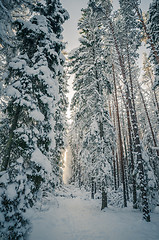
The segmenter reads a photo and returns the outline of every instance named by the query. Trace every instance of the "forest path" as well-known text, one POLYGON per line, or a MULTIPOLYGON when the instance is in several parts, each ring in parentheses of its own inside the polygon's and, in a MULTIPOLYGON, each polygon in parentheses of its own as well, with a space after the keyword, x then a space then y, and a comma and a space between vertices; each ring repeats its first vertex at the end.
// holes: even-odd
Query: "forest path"
POLYGON ((89 194, 84 191, 81 191, 71 186, 64 187, 62 192, 57 192, 57 197, 53 199, 50 199, 50 208, 46 210, 44 206, 42 206, 42 211, 34 216, 33 223, 33 229, 31 234, 29 240, 135 240, 159 240, 159 214, 152 214, 152 223, 147 223, 140 219, 142 218, 141 212, 131 210, 131 208, 123 209, 108 208, 103 211, 100 210, 100 200, 93 200, 89 199, 89 194))

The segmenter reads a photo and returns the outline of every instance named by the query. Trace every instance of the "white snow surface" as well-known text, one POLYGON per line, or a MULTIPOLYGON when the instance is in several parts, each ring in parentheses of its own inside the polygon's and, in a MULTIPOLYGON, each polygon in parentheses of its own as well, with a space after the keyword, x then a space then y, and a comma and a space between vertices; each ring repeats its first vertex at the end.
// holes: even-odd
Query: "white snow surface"
POLYGON ((42 153, 37 147, 34 152, 33 151, 31 161, 35 162, 37 164, 47 171, 49 173, 51 173, 51 168, 52 170, 51 164, 45 155, 43 154, 42 153))
POLYGON ((14 199, 17 195, 16 188, 15 190, 16 185, 14 184, 10 185, 8 185, 7 188, 7 195, 9 199, 14 200, 14 199))
POLYGON ((130 207, 121 209, 109 207, 103 211, 100 210, 100 199, 92 200, 90 198, 90 194, 83 191, 77 189, 73 186, 66 186, 60 191, 56 192, 56 197, 49 198, 49 206, 47 202, 47 207, 43 207, 40 212, 36 212, 32 221, 33 228, 29 239, 30 240, 97 240, 159 240, 159 216, 158 212, 151 214, 151 222, 149 223, 145 222, 142 218, 142 214, 139 210, 134 210, 130 207))
POLYGON ((30 117, 31 117, 36 120, 39 121, 44 121, 44 117, 45 118, 43 114, 39 111, 36 109, 30 112, 30 117))

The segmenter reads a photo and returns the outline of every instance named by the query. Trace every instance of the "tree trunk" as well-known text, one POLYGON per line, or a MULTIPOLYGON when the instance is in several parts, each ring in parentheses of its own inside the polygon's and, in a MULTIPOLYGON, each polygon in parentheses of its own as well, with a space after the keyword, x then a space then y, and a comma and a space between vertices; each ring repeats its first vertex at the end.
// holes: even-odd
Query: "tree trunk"
POLYGON ((102 183, 102 203, 101 210, 102 210, 107 207, 107 198, 106 185, 104 181, 102 183))
POLYGON ((117 189, 117 177, 116 170, 115 159, 115 155, 113 151, 114 156, 113 154, 113 169, 114 183, 114 187, 116 191, 117 189))
MULTIPOLYGON (((137 209, 137 199, 136 182, 136 178, 134 174, 134 167, 135 167, 134 165, 133 150, 132 148, 133 144, 131 130, 131 124, 129 110, 127 106, 127 113, 128 129, 129 136, 130 150, 131 161, 132 173, 133 189, 133 208, 136 209, 137 209)), ((128 63, 129 77, 131 89, 131 97, 134 110, 134 112, 136 119, 137 119, 135 107, 134 90, 133 91, 132 77, 131 70, 130 57, 128 43, 127 41, 127 53, 128 63)))
POLYGON ((21 107, 19 106, 17 106, 17 107, 14 118, 12 124, 9 134, 9 138, 6 148, 4 157, 2 162, 1 171, 3 171, 7 170, 7 169, 11 162, 10 155, 13 141, 14 133, 15 128, 16 130, 18 119, 19 119, 20 111, 21 111, 21 107))
MULTIPOLYGON (((137 80, 137 83, 140 95, 144 106, 145 111, 149 125, 152 136, 152 138, 154 143, 154 147, 158 148, 156 147, 158 147, 157 144, 155 136, 152 125, 150 119, 148 111, 146 105, 143 95, 141 91, 140 85, 139 84, 137 80)), ((157 149, 156 148, 157 156, 159 156, 159 150, 157 149)))
MULTIPOLYGON (((153 92, 155 100, 156 106, 158 113, 159 115, 159 105, 156 93, 156 91, 154 88, 153 92)), ((151 87, 153 90, 153 82, 152 77, 150 72, 149 71, 149 76, 151 83, 151 87)))
POLYGON ((115 34, 113 25, 110 19, 109 18, 109 22, 110 30, 111 30, 114 41, 115 46, 118 57, 119 62, 123 79, 126 89, 126 91, 125 89, 127 103, 130 111, 132 123, 132 125, 134 133, 135 144, 137 156, 137 161, 139 174, 140 182, 140 188, 142 196, 143 217, 147 222, 150 222, 149 208, 148 204, 147 191, 147 184, 143 166, 143 161, 142 156, 141 145, 139 136, 139 132, 138 127, 137 120, 135 112, 135 110, 133 107, 132 100, 131 102, 131 97, 127 81, 126 77, 124 64, 122 60, 122 57, 120 53, 117 41, 115 34))
POLYGON ((116 151, 116 158, 117 172, 117 186, 119 189, 120 183, 120 179, 119 166, 118 153, 116 151))
POLYGON ((94 183, 94 194, 98 193, 97 192, 97 185, 95 181, 94 183))
MULTIPOLYGON (((116 155, 114 147, 112 150, 113 158, 113 169, 114 183, 114 187, 116 191, 119 186, 117 186, 117 169, 116 171, 117 167, 116 168, 117 164, 115 160, 116 160, 116 155)), ((114 129, 116 128, 115 117, 114 101, 113 103, 112 115, 113 119, 114 129)), ((110 108, 111 110, 111 107, 110 108)))
POLYGON ((134 174, 134 163, 133 148, 132 131, 130 117, 130 115, 128 107, 125 102, 124 95, 121 88, 120 84, 118 82, 119 86, 123 100, 126 110, 127 120, 128 137, 128 142, 129 140, 128 146, 129 144, 129 150, 131 166, 131 171, 133 191, 133 208, 136 209, 137 209, 137 199, 136 182, 136 176, 134 174))
POLYGON ((79 161, 78 171, 79 171, 78 175, 79 185, 80 190, 81 188, 81 166, 79 161))
POLYGON ((94 199, 94 193, 95 195, 94 190, 94 177, 91 177, 91 199, 94 199))
MULTIPOLYGON (((127 147, 126 136, 127 134, 125 130, 126 128, 124 118, 123 111, 122 113, 122 117, 123 121, 122 128, 123 144, 124 149, 125 153, 124 163, 125 179, 126 195, 128 202, 129 200, 129 194, 128 181, 128 177, 126 176, 128 176, 127 172, 128 174, 127 168, 128 170, 128 162, 127 147)), ((123 107, 121 104, 121 109, 123 109, 123 107)))
POLYGON ((126 190, 125 181, 125 176, 124 161, 123 146, 121 132, 121 127, 119 114, 118 99, 117 95, 116 82, 114 69, 114 65, 112 64, 113 79, 114 85, 115 101, 116 113, 118 126, 118 130, 119 146, 120 161, 121 167, 121 173, 122 177, 123 191, 124 207, 127 207, 126 190))

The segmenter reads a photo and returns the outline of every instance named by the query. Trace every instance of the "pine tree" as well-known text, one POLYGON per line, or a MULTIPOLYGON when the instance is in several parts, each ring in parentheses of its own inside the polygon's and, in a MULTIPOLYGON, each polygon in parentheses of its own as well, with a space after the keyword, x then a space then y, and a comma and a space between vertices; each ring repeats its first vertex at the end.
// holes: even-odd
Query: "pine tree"
POLYGON ((102 31, 101 24, 97 22, 89 7, 86 9, 82 10, 83 14, 79 24, 79 28, 81 31, 82 38, 80 38, 80 47, 73 52, 70 58, 72 67, 72 72, 75 73, 74 88, 75 92, 72 103, 72 108, 75 115, 75 123, 78 133, 78 139, 77 143, 78 153, 78 159, 82 159, 79 165, 79 171, 82 184, 87 186, 91 192, 91 197, 94 198, 95 193, 101 191, 102 193, 102 209, 107 206, 106 199, 107 187, 111 186, 110 182, 112 182, 112 158, 113 132, 113 128, 109 118, 109 115, 106 109, 106 92, 109 92, 111 88, 110 83, 105 72, 105 65, 104 56, 102 51, 103 45, 101 36, 102 31))
POLYGON ((155 84, 154 86, 158 85, 158 70, 159 60, 158 47, 157 38, 158 32, 156 29, 159 27, 155 24, 157 24, 159 18, 158 15, 158 0, 154 1, 153 2, 150 6, 150 12, 149 25, 148 25, 145 22, 142 13, 142 11, 139 6, 140 5, 140 1, 136 0, 120 0, 120 5, 122 6, 124 13, 130 20, 130 21, 134 21, 134 19, 138 19, 140 23, 140 27, 144 30, 143 31, 147 38, 147 42, 151 50, 152 58, 155 63, 156 67, 155 73, 156 77, 155 84), (128 13, 131 11, 131 15, 128 13), (153 22, 152 25, 151 24, 151 20, 153 22), (152 26, 150 28, 149 26, 150 24, 152 26), (154 30, 155 28, 155 32, 154 30))
MULTIPOLYGON (((139 132, 138 125, 134 104, 131 99, 131 94, 127 80, 126 71, 126 69, 123 56, 118 40, 115 30, 114 23, 112 20, 111 15, 111 5, 110 1, 104 1, 100 0, 101 5, 93 6, 92 9, 96 14, 98 19, 103 19, 103 24, 108 27, 112 35, 112 37, 118 58, 119 64, 121 69, 121 73, 125 87, 125 92, 127 104, 128 105, 131 116, 133 130, 135 142, 135 150, 137 153, 137 162, 139 175, 141 184, 140 187, 141 192, 142 196, 143 216, 144 219, 149 222, 151 220, 150 219, 147 194, 147 187, 146 176, 144 170, 144 161, 142 157, 142 151, 141 144, 139 136, 139 132)), ((93 0, 94 4, 96 3, 93 0)))
POLYGON ((54 114, 54 119, 55 123, 54 127, 55 135, 55 144, 56 146, 52 154, 53 160, 52 160, 55 165, 53 167, 55 174, 57 174, 59 183, 62 183, 62 176, 63 172, 62 169, 63 165, 63 161, 62 159, 66 145, 66 140, 67 132, 66 130, 68 125, 67 122, 66 114, 68 105, 68 100, 66 96, 67 90, 67 76, 65 72, 63 75, 58 78, 59 88, 59 100, 56 105, 56 110, 54 114))
POLYGON ((115 97, 114 101, 116 110, 117 119, 118 133, 119 144, 118 142, 119 148, 119 154, 121 167, 121 171, 123 187, 123 195, 124 203, 124 207, 127 207, 127 203, 126 190, 126 181, 124 161, 124 154, 123 143, 121 131, 121 126, 119 112, 118 99, 116 83, 116 79, 114 67, 114 64, 112 64, 112 68, 114 84, 114 99, 115 97))
MULTIPOLYGON (((16 37, 15 32, 13 29, 13 23, 16 19, 21 18, 29 19, 33 11, 34 6, 37 1, 35 0, 0 0, 0 67, 6 68, 7 65, 16 54, 17 48, 16 37)), ((4 73, 6 69, 3 69, 3 73, 4 73)))
MULTIPOLYGON (((151 36, 151 37, 156 49, 156 51, 159 57, 159 28, 158 24, 159 20, 159 1, 157 0, 153 0, 151 4, 150 3, 149 12, 149 18, 147 23, 148 25, 148 30, 151 36)), ((158 86, 159 84, 159 63, 153 54, 152 50, 151 52, 151 58, 155 66, 155 74, 154 87, 158 86)))
POLYGON ((41 195, 43 190, 53 189, 55 184, 55 175, 52 171, 52 154, 55 148, 55 119, 56 105, 60 99, 59 94, 59 86, 58 79, 63 73, 62 67, 64 63, 64 58, 61 52, 64 46, 61 40, 62 25, 68 17, 68 13, 62 7, 58 0, 46 0, 38 3, 35 9, 35 13, 29 21, 19 20, 16 21, 19 54, 9 63, 8 73, 5 81, 7 89, 7 94, 9 98, 5 111, 5 117, 8 118, 10 127, 8 137, 2 162, 1 184, 2 188, 1 197, 1 211, 3 214, 5 222, 1 223, 4 240, 9 236, 12 239, 20 239, 26 232, 25 226, 28 220, 22 217, 28 207, 32 207, 37 200, 41 195))

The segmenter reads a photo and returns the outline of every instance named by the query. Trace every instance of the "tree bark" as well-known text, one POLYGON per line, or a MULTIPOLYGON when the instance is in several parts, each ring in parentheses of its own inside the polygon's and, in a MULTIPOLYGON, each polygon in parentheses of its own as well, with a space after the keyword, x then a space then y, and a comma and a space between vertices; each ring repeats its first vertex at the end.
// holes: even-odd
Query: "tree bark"
MULTIPOLYGON (((136 178, 134 174, 134 166, 135 168, 134 163, 133 150, 132 148, 133 144, 131 132, 131 124, 129 110, 127 106, 127 115, 128 127, 129 137, 130 149, 131 163, 132 171, 133 191, 133 208, 136 209, 137 209, 137 199, 136 182, 136 178)), ((129 78, 130 82, 131 96, 133 106, 134 110, 134 112, 136 119, 137 119, 135 107, 135 103, 134 92, 132 81, 132 75, 131 70, 130 57, 128 43, 127 41, 127 50, 126 48, 127 52, 128 64, 129 78)))
MULTIPOLYGON (((158 147, 157 144, 155 135, 153 129, 150 119, 146 104, 142 93, 141 88, 137 80, 136 79, 139 91, 143 104, 144 105, 145 113, 146 114, 150 129, 152 137, 154 143, 154 147, 158 147)), ((156 151, 158 157, 159 155, 159 151, 157 148, 156 151)))
POLYGON ((114 64, 112 64, 113 79, 114 85, 115 101, 116 112, 118 127, 118 131, 119 147, 120 161, 121 167, 121 171, 123 187, 123 195, 124 203, 124 207, 127 207, 126 191, 125 178, 124 160, 123 147, 121 132, 121 128, 119 112, 118 101, 116 85, 116 82, 114 68, 114 64))
POLYGON ((102 183, 102 203, 101 210, 102 210, 107 207, 107 196, 106 185, 104 181, 102 183))
POLYGON ((119 168, 118 153, 116 151, 116 158, 117 172, 117 187, 119 188, 120 183, 120 179, 119 168))
POLYGON ((91 199, 94 199, 94 193, 95 195, 94 190, 94 177, 91 177, 91 199))
POLYGON ((131 166, 132 183, 133 188, 132 192, 133 190, 133 208, 136 209, 137 209, 137 199, 136 182, 136 178, 134 174, 134 164, 133 147, 132 130, 130 116, 129 110, 127 104, 125 102, 124 96, 123 92, 119 83, 118 82, 121 93, 124 104, 126 109, 127 121, 128 136, 129 146, 129 150, 131 166))
POLYGON ((12 144, 13 143, 14 131, 16 129, 19 117, 21 111, 21 107, 19 106, 17 106, 17 109, 16 109, 14 118, 12 124, 9 134, 9 138, 6 148, 4 157, 2 162, 1 171, 3 171, 7 170, 7 169, 9 166, 11 162, 10 156, 11 152, 12 144))
MULTIPOLYGON (((128 158, 127 151, 128 153, 127 149, 127 145, 126 138, 127 132, 125 131, 126 127, 125 124, 123 111, 122 114, 122 123, 123 121, 122 125, 122 129, 123 143, 124 150, 125 154, 124 160, 123 164, 124 162, 124 169, 125 179, 126 195, 128 202, 129 200, 129 195, 128 180, 128 176, 127 172, 128 174, 127 168, 128 170, 128 158)), ((121 104, 121 109, 123 109, 123 107, 121 104)))
POLYGON ((117 53, 123 79, 126 89, 125 91, 126 95, 127 104, 129 108, 131 116, 132 123, 132 127, 134 132, 136 153, 137 153, 137 161, 139 174, 140 182, 140 188, 142 197, 143 217, 147 222, 150 222, 150 218, 148 202, 147 191, 147 184, 145 175, 143 165, 142 153, 140 140, 139 136, 139 132, 137 120, 135 112, 135 110, 133 107, 132 100, 131 102, 131 97, 127 81, 126 76, 124 64, 122 60, 122 57, 120 53, 117 41, 115 34, 113 25, 110 19, 109 20, 109 26, 114 40, 115 48, 117 53))
MULTIPOLYGON (((114 183, 114 187, 116 191, 117 189, 119 186, 119 184, 117 187, 117 169, 116 171, 117 167, 116 168, 117 164, 115 160, 117 160, 116 157, 115 149, 113 147, 112 151, 113 155, 113 169, 114 183)), ((114 129, 116 128, 115 117, 115 112, 114 105, 113 103, 112 115, 113 119, 114 129)))

